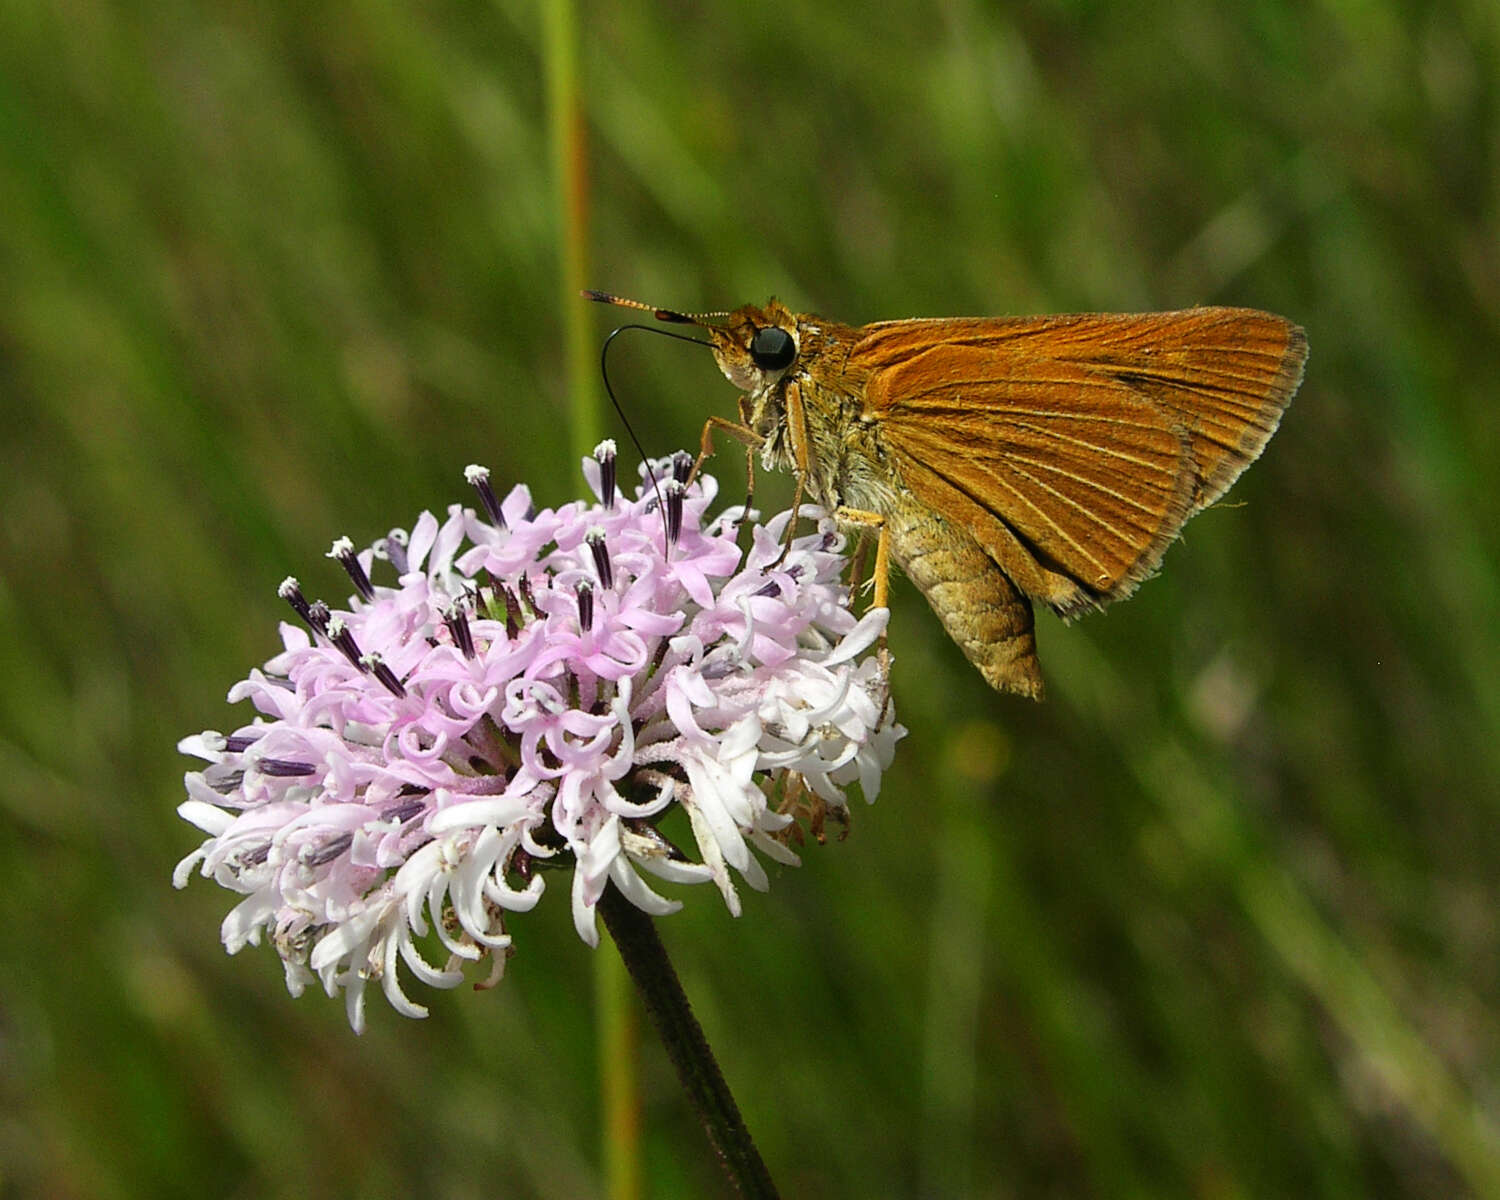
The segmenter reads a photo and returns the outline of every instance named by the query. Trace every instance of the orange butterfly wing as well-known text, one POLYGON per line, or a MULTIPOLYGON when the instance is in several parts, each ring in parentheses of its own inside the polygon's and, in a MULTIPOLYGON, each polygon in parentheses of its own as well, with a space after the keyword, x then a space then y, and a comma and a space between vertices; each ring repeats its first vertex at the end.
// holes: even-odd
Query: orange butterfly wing
POLYGON ((869 372, 864 401, 905 484, 921 502, 968 531, 1023 591, 1068 615, 1121 598, 1152 572, 1188 517, 1220 497, 1261 451, 1300 380, 1307 347, 1302 331, 1277 316, 1246 309, 1207 308, 1160 314, 1066 316, 1031 319, 890 322, 867 327, 849 359, 869 372))

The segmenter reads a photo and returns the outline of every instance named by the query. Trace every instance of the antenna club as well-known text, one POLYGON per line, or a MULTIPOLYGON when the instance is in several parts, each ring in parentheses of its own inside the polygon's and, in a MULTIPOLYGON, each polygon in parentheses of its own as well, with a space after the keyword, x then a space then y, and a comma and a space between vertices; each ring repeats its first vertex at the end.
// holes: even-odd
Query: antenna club
POLYGON ((610 293, 586 288, 580 293, 583 297, 590 300, 652 313, 660 320, 690 321, 690 319, 680 314, 610 293))
POLYGON ((655 306, 599 290, 585 289, 580 292, 582 297, 595 302, 604 303, 651 313, 657 320, 668 323, 710 326, 732 315, 727 311, 696 313, 684 313, 655 306))

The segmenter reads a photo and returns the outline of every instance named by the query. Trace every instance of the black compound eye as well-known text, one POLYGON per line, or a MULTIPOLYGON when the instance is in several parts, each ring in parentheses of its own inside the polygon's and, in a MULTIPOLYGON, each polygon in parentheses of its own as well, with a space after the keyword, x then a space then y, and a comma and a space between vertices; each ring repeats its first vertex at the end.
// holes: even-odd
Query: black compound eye
POLYGON ((781 328, 772 326, 758 330, 751 340, 749 350, 755 365, 763 370, 780 370, 789 366, 796 357, 797 347, 791 335, 781 328))

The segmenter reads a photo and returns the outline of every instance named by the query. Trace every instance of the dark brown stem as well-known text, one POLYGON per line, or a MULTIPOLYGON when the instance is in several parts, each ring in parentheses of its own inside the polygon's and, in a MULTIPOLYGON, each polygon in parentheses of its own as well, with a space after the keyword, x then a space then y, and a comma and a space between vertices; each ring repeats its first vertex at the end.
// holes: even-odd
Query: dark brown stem
POLYGON ((667 955, 651 918, 633 905, 611 883, 597 906, 705 1129, 712 1146, 737 1194, 751 1200, 773 1200, 778 1194, 737 1107, 667 955))

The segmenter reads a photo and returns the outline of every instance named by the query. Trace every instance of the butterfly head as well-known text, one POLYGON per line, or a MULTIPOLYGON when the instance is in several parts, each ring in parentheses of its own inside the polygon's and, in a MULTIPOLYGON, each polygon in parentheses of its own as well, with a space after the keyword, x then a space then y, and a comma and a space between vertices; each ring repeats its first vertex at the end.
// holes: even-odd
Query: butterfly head
POLYGON ((797 317, 774 299, 764 306, 746 305, 728 314, 722 323, 706 326, 716 361, 724 375, 740 390, 751 395, 763 394, 795 367, 800 349, 797 317))
POLYGON ((717 363, 724 374, 737 388, 751 395, 762 394, 791 370, 799 355, 799 328, 796 315, 774 299, 763 306, 746 305, 731 312, 684 313, 654 306, 602 292, 589 291, 584 295, 596 301, 649 312, 658 320, 669 323, 695 325, 706 332, 717 363))

